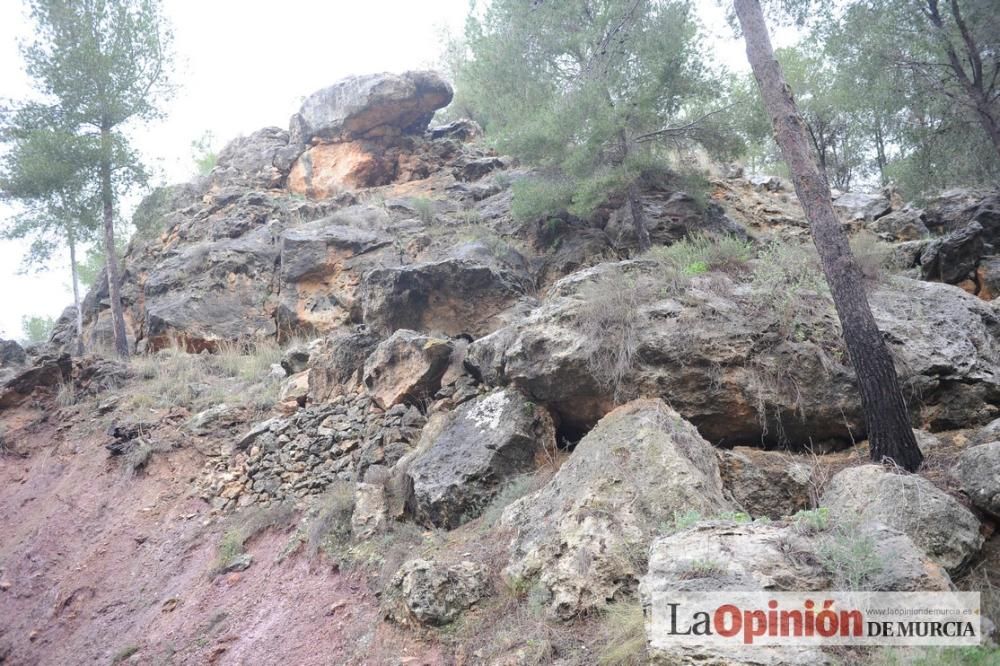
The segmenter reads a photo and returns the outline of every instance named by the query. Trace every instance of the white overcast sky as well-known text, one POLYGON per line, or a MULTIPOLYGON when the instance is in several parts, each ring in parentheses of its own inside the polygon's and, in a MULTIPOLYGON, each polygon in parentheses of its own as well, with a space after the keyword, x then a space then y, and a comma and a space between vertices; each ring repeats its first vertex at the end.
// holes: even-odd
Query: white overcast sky
MULTIPOLYGON (((214 134, 216 150, 232 138, 269 125, 285 126, 305 96, 348 75, 433 67, 440 57, 442 30, 461 31, 469 0, 279 0, 164 0, 164 8, 175 34, 175 98, 166 106, 167 119, 136 131, 134 138, 149 163, 160 171, 160 183, 187 180, 193 172, 191 142, 207 131, 214 134)), ((22 315, 56 316, 72 302, 67 257, 43 273, 17 274, 26 244, 0 240, 0 337, 20 337, 22 315)), ((19 41, 30 38, 31 24, 19 0, 0 0, 0 98, 19 99, 28 89, 18 49, 19 41)), ((745 69, 742 45, 733 39, 717 0, 703 0, 697 5, 720 63, 745 69)), ((0 208, 0 217, 11 213, 0 208)))

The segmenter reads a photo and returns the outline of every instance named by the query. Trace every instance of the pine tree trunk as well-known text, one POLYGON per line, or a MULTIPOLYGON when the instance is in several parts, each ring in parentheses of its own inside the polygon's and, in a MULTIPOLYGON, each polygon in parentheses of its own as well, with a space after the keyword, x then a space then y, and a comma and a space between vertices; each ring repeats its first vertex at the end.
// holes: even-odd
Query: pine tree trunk
POLYGON ((806 129, 774 55, 761 6, 758 0, 735 0, 735 9, 744 34, 748 58, 761 91, 763 101, 774 128, 776 140, 788 165, 798 198, 804 209, 842 327, 845 341, 856 375, 866 422, 872 460, 876 462, 891 460, 908 471, 915 471, 924 459, 915 441, 893 362, 870 309, 859 269, 851 253, 846 235, 833 209, 828 182, 818 168, 815 155, 810 148, 806 129))
POLYGON ((82 320, 82 312, 79 291, 78 271, 76 257, 76 248, 75 237, 71 231, 68 235, 68 245, 70 254, 72 286, 73 292, 76 322, 76 354, 81 357, 84 353, 83 331, 82 320))
POLYGON ((110 129, 101 129, 101 147, 102 151, 100 167, 102 204, 103 208, 103 224, 106 265, 115 349, 120 357, 125 358, 129 357, 129 352, 119 286, 119 272, 114 239, 114 206, 111 169, 111 140, 110 129))

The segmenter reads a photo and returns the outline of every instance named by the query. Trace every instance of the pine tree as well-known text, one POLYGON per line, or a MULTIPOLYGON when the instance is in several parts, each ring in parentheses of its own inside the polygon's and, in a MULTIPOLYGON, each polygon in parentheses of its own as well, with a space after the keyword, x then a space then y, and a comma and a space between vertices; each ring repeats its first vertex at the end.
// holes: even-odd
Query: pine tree
POLYGON ((745 39, 748 58, 761 91, 763 102, 773 125, 776 140, 787 163, 798 198, 805 212, 841 324, 848 352, 857 377, 868 434, 871 458, 878 463, 889 459, 910 472, 917 470, 924 459, 915 440, 893 362, 870 309, 860 271, 851 253, 847 237, 833 209, 829 185, 817 162, 816 155, 810 145, 808 133, 773 51, 759 0, 735 0, 735 8, 745 39))
POLYGON ((123 357, 129 353, 120 293, 118 257, 115 248, 114 227, 116 200, 132 186, 145 183, 146 173, 123 131, 132 123, 159 117, 159 104, 169 91, 166 79, 170 33, 164 21, 158 0, 27 0, 36 26, 35 41, 22 48, 27 70, 43 100, 24 104, 12 117, 14 123, 30 118, 58 119, 49 126, 74 135, 92 147, 89 172, 99 195, 110 300, 116 352, 123 357))
POLYGON ((8 151, 0 162, 0 193, 20 203, 21 210, 0 234, 7 239, 33 238, 24 263, 26 267, 45 267, 50 261, 54 251, 65 244, 69 251, 72 288, 76 313, 77 353, 83 354, 83 342, 78 253, 82 245, 94 241, 98 225, 99 200, 93 188, 94 180, 90 172, 95 158, 93 147, 87 139, 54 127, 51 118, 46 122, 33 122, 22 116, 8 126, 3 138, 8 145, 8 151))
POLYGON ((488 137, 502 150, 537 167, 536 177, 515 186, 514 211, 519 217, 538 218, 564 211, 585 218, 614 194, 625 198, 640 250, 650 247, 638 194, 638 179, 664 164, 663 145, 715 135, 712 116, 698 110, 717 101, 719 91, 700 51, 697 26, 688 3, 679 1, 623 0, 528 2, 521 0, 493 0, 482 15, 472 12, 465 31, 465 49, 450 49, 457 93, 455 104, 467 111, 484 126, 488 137))

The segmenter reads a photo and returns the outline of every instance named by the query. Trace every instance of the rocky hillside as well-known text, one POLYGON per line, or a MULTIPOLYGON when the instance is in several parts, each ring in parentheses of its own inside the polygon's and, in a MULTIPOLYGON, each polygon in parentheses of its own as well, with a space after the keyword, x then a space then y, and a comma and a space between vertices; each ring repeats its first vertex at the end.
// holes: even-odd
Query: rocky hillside
MULTIPOLYGON (((1000 192, 949 191, 917 208, 890 192, 840 194, 835 202, 864 268, 872 310, 894 356, 927 465, 918 476, 868 465, 860 398, 795 194, 779 178, 745 177, 737 166, 711 171, 701 191, 686 190, 672 173, 644 181, 641 199, 654 249, 639 255, 623 201, 609 201, 591 218, 517 219, 511 213, 512 188, 533 173, 489 149, 472 121, 429 125, 453 91, 431 71, 349 78, 308 97, 287 130, 270 127, 230 142, 207 177, 156 191, 139 206, 121 282, 134 358, 126 364, 99 352, 73 358, 74 314, 67 311, 49 343, 27 351, 5 341, 0 350, 0 532, 0 664, 126 663, 145 664, 343 664, 844 663, 845 656, 807 649, 742 656, 647 650, 642 609, 657 589, 982 589, 987 615, 1000 621, 1000 543, 993 535, 1000 508, 1000 257, 1000 192)), ((106 286, 89 294, 84 305, 86 347, 100 351, 111 338, 106 286)), ((879 663, 880 655, 850 653, 848 663, 879 663)))

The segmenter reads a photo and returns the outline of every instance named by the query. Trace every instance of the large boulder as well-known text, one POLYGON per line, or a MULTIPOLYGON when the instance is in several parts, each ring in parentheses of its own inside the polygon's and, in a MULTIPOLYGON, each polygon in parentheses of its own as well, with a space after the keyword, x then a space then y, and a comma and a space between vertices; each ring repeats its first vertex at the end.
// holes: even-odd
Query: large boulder
POLYGON ((866 224, 867 229, 885 239, 891 241, 913 241, 926 238, 930 233, 924 222, 925 215, 923 210, 907 207, 889 213, 866 224))
POLYGON ((364 321, 375 329, 387 333, 402 328, 439 333, 455 336, 464 333, 478 338, 503 326, 500 315, 525 293, 523 283, 513 272, 465 259, 446 259, 441 261, 372 270, 364 275, 361 295, 364 321))
POLYGON ((975 220, 979 217, 978 213, 985 203, 987 213, 993 207, 989 204, 997 202, 997 195, 983 191, 965 188, 957 188, 945 191, 930 199, 925 206, 927 226, 937 233, 946 233, 963 228, 971 221, 975 220))
POLYGON ((413 401, 431 398, 440 387, 441 379, 448 367, 453 347, 448 340, 432 337, 409 330, 402 329, 396 331, 387 339, 378 345, 364 363, 363 381, 374 402, 380 407, 385 409, 408 400, 413 401))
POLYGON ((324 334, 360 318, 359 286, 362 273, 368 268, 381 249, 391 244, 391 239, 380 231, 363 228, 358 224, 379 218, 377 212, 366 207, 357 207, 284 231, 281 235, 281 287, 279 317, 283 327, 292 330, 304 328, 324 334))
POLYGON ((721 476, 725 488, 742 510, 754 518, 763 517, 775 519, 792 515, 810 506, 816 487, 813 477, 813 463, 804 456, 747 447, 738 447, 732 450, 722 450, 718 452, 721 476))
POLYGON ((953 475, 975 506, 995 516, 1000 516, 1000 441, 993 441, 988 443, 968 448, 962 451, 952 471, 953 475))
POLYGON ((877 465, 863 465, 842 470, 831 479, 821 498, 821 505, 829 509, 831 522, 847 524, 880 521, 893 526, 906 534, 937 563, 952 573, 961 571, 978 552, 983 542, 979 522, 974 515, 954 498, 940 490, 929 481, 918 475, 894 474, 877 465))
POLYGON ((927 244, 921 253, 920 259, 921 271, 924 279, 956 284, 971 277, 981 258, 993 249, 985 243, 982 225, 975 221, 927 244))
POLYGON ((876 320, 893 355, 911 412, 920 412, 920 419, 934 430, 957 429, 985 423, 997 417, 1000 400, 1000 318, 988 304, 952 286, 895 277, 890 283, 870 294, 870 301, 876 320))
POLYGON ((27 359, 24 349, 15 340, 4 340, 0 339, 0 368, 8 368, 23 365, 27 359))
POLYGON ((441 563, 423 559, 414 559, 403 564, 394 576, 387 591, 386 616, 403 625, 441 626, 453 622, 465 610, 489 593, 487 573, 483 566, 470 561, 463 561, 452 564, 441 563))
POLYGON ((310 373, 310 400, 314 403, 320 403, 342 394, 350 394, 362 380, 364 363, 379 343, 379 338, 364 327, 347 328, 338 329, 315 344, 310 346, 308 366, 310 373))
POLYGON ((858 192, 849 192, 841 195, 834 200, 833 204, 834 208, 841 216, 849 221, 862 220, 868 221, 876 219, 891 211, 891 203, 884 195, 858 192))
POLYGON ((448 422, 426 450, 419 452, 406 470, 411 490, 407 503, 410 512, 419 523, 440 527, 454 528, 480 515, 506 482, 535 468, 546 450, 552 450, 555 445, 555 429, 547 412, 528 401, 513 389, 498 390, 462 405, 453 412, 448 422))
MULTIPOLYGON (((804 530, 794 523, 755 523, 737 524, 726 521, 709 521, 657 539, 650 548, 648 570, 640 583, 640 595, 646 613, 665 614, 667 604, 685 592, 750 591, 800 591, 843 590, 848 582, 867 590, 898 591, 950 591, 952 584, 946 571, 925 556, 907 535, 879 523, 862 524, 851 530, 804 530), (847 553, 856 558, 866 554, 864 563, 838 561, 837 553, 847 553), (851 581, 842 580, 847 569, 851 569, 851 581)), ((820 649, 811 647, 779 648, 754 646, 743 651, 731 648, 694 647, 664 640, 662 635, 653 631, 655 621, 646 625, 650 664, 778 665, 827 663, 831 661, 820 649)))
POLYGON ((647 547, 663 525, 671 523, 676 515, 693 511, 708 517, 734 508, 725 498, 713 448, 678 414, 660 400, 637 400, 612 411, 580 441, 572 455, 544 488, 511 504, 502 514, 501 525, 516 531, 504 576, 513 581, 538 580, 548 614, 564 618, 595 609, 633 591, 642 572, 647 547))
MULTIPOLYGON (((711 274, 691 279, 682 291, 664 281, 662 266, 649 260, 600 264, 558 280, 538 306, 505 328, 472 343, 466 363, 488 382, 514 385, 539 402, 549 405, 565 423, 587 429, 612 407, 617 386, 608 382, 601 359, 628 343, 633 363, 623 369, 617 389, 642 397, 660 396, 697 427, 708 440, 726 445, 753 443, 790 443, 815 448, 864 438, 864 425, 853 373, 840 340, 838 320, 828 297, 799 291, 796 296, 803 304, 794 311, 796 334, 781 332, 781 311, 754 305, 782 294, 756 294, 750 284, 733 284, 723 275, 711 274), (608 327, 594 325, 595 318, 605 316, 594 304, 606 302, 611 309, 618 303, 631 303, 608 327), (629 340, 619 339, 626 325, 629 340)), ((872 310, 895 358, 912 411, 925 417, 932 428, 963 427, 992 419, 1000 406, 1000 320, 990 306, 950 286, 897 277, 870 293, 872 310)))
POLYGON ((453 94, 451 86, 436 73, 427 71, 411 71, 400 75, 385 73, 350 77, 314 93, 307 98, 292 123, 292 135, 306 145, 312 141, 333 142, 400 134, 423 134, 436 110, 450 104, 453 94))

